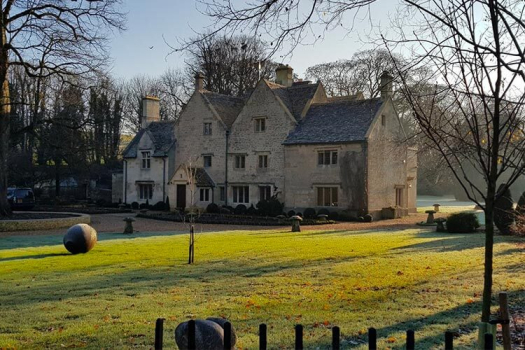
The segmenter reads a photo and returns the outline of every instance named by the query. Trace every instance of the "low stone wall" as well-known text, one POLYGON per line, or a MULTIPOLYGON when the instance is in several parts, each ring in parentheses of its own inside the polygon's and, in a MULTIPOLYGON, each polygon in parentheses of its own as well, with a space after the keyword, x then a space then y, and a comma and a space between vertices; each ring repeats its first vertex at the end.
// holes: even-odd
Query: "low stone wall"
POLYGON ((44 230, 48 230, 62 228, 68 228, 73 225, 82 223, 89 224, 91 223, 91 215, 75 213, 66 213, 62 212, 59 214, 68 214, 74 216, 63 218, 37 219, 31 220, 0 220, 0 232, 23 231, 44 230))

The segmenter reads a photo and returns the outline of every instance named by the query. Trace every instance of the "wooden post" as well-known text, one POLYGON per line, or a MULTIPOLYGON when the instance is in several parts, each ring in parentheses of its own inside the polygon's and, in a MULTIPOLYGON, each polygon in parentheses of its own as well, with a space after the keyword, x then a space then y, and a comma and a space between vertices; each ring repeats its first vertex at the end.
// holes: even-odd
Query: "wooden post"
POLYGON ((332 328, 332 350, 340 350, 340 328, 337 326, 336 326, 332 328))
POLYGON ((510 323, 510 315, 508 307, 508 301, 506 292, 499 292, 500 315, 501 313, 500 318, 502 322, 502 330, 503 346, 504 350, 511 350, 511 346, 512 340, 511 342, 510 323))
POLYGON ((493 341, 493 334, 491 333, 485 333, 484 337, 485 343, 485 350, 494 350, 493 341))
POLYGON ((225 322, 224 327, 224 349, 227 350, 231 350, 232 346, 231 341, 232 343, 231 335, 232 333, 231 328, 232 330, 231 323, 229 322, 225 322))
POLYGON ((295 350, 303 350, 303 326, 299 324, 295 326, 295 350))
POLYGON ((267 328, 266 324, 260 324, 259 329, 259 349, 262 350, 267 350, 267 328))
POLYGON ((195 331, 196 327, 195 322, 194 320, 190 320, 188 323, 188 349, 191 350, 196 350, 196 339, 195 331))
POLYGON ((454 336, 452 332, 448 331, 445 334, 445 350, 453 350, 453 342, 454 336))
POLYGON ((415 334, 413 330, 407 330, 406 335, 406 349, 409 350, 415 350, 415 334))
POLYGON ((375 328, 369 328, 368 332, 369 350, 377 350, 377 333, 375 328))
POLYGON ((163 327, 164 319, 159 317, 156 321, 155 334, 155 342, 154 349, 157 350, 162 350, 163 346, 163 327))

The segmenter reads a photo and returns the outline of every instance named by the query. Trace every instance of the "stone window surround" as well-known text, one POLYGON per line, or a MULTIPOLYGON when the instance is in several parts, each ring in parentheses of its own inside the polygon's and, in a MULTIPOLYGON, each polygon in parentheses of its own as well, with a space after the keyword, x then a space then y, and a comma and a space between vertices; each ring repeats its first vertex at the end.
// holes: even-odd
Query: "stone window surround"
MULTIPOLYGON (((326 207, 324 208, 333 207, 338 207, 339 205, 339 194, 340 184, 317 184, 313 186, 314 188, 316 201, 315 202, 315 207, 326 207), (321 188, 323 192, 323 196, 326 196, 326 192, 329 188, 329 194, 331 198, 329 199, 333 199, 334 194, 332 191, 334 188, 336 191, 335 196, 336 198, 335 205, 319 205, 319 191, 321 188)), ((332 204, 333 203, 335 202, 331 200, 332 204)))
POLYGON ((266 132, 267 128, 267 122, 268 118, 263 116, 256 116, 258 117, 253 117, 252 119, 254 123, 254 132, 257 133, 262 133, 266 132))
POLYGON ((199 198, 201 202, 209 202, 211 201, 211 197, 210 195, 211 189, 208 187, 199 187, 199 198))
POLYGON ((213 154, 202 154, 203 162, 203 166, 204 168, 208 168, 212 167, 213 163, 213 154), (210 161, 208 162, 207 162, 207 158, 210 161), (207 164, 208 163, 208 166, 207 164))
POLYGON ((141 169, 145 170, 149 170, 151 167, 151 149, 139 149, 139 151, 141 155, 141 169))
POLYGON ((333 167, 338 166, 339 162, 339 155, 340 151, 338 148, 330 147, 324 147, 322 148, 317 148, 315 151, 317 157, 316 159, 317 167, 333 167), (326 163, 326 152, 330 152, 329 155, 328 163, 326 163), (320 156, 321 152, 323 155, 323 163, 320 164, 321 157, 320 156), (335 154, 335 163, 334 160, 334 152, 335 154))
POLYGON ((203 124, 203 135, 207 136, 211 136, 212 134, 212 122, 210 121, 204 121, 203 124))

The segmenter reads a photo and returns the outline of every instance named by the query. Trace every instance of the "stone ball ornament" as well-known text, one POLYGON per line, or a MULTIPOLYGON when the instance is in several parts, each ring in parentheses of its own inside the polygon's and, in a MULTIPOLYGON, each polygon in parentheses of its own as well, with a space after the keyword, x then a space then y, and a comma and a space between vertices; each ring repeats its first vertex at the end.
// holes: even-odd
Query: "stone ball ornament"
POLYGON ((86 224, 78 224, 69 228, 66 233, 63 239, 63 243, 66 249, 72 254, 87 253, 94 247, 97 242, 97 234, 96 230, 92 227, 86 224))

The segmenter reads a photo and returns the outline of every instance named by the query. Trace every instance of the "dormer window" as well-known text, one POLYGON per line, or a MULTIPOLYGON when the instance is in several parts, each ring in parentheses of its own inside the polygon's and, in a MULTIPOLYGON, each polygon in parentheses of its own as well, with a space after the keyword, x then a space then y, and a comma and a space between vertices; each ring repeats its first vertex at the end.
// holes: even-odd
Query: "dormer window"
POLYGON ((266 128, 266 118, 256 118, 254 119, 255 127, 255 132, 265 132, 266 128))
POLYGON ((205 122, 203 128, 203 134, 206 135, 212 135, 212 123, 210 122, 205 122))
POLYGON ((141 151, 142 157, 142 169, 150 169, 151 165, 151 152, 149 151, 143 151, 142 153, 141 151))

